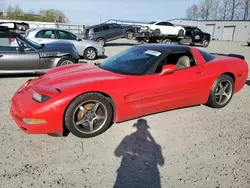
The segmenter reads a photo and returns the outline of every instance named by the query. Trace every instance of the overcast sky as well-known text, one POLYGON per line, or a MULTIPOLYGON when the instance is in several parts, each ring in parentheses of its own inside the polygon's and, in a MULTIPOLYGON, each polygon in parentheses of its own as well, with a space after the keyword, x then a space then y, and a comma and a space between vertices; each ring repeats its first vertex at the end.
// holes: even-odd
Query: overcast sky
POLYGON ((102 22, 111 19, 131 20, 136 21, 145 21, 164 20, 184 17, 186 12, 186 8, 191 5, 195 3, 199 2, 199 0, 0 0, 0 4, 4 2, 4 8, 10 5, 14 6, 18 4, 20 8, 26 11, 32 10, 36 12, 42 9, 46 9, 53 8, 58 9, 64 12, 69 19, 71 23, 82 24, 95 24, 100 22, 100 15, 102 22))

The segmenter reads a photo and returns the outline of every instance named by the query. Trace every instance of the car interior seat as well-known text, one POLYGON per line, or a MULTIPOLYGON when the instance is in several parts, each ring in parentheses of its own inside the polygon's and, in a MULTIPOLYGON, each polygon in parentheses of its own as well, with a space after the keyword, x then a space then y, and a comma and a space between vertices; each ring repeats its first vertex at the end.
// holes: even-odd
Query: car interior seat
POLYGON ((189 57, 187 56, 183 56, 179 58, 176 64, 176 69, 180 69, 190 67, 191 66, 191 62, 189 57))

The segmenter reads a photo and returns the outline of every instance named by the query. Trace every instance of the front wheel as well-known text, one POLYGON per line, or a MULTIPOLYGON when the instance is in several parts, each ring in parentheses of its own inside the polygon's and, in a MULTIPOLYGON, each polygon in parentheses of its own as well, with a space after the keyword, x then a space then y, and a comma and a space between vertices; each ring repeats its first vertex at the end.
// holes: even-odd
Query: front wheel
POLYGON ((134 33, 133 32, 129 30, 129 31, 126 32, 125 37, 125 38, 130 39, 132 39, 134 35, 134 33))
POLYGON ((97 57, 97 53, 96 49, 89 47, 91 48, 87 48, 84 52, 84 58, 88 60, 95 60, 97 57))
POLYGON ((74 64, 74 59, 71 57, 64 57, 58 62, 57 66, 62 66, 67 65, 74 64))
POLYGON ((223 74, 216 80, 211 89, 207 105, 214 108, 221 108, 225 106, 230 102, 234 92, 234 81, 232 77, 228 75, 223 74))
POLYGON ((72 101, 66 110, 64 118, 66 128, 74 135, 81 138, 88 138, 96 136, 101 134, 107 130, 111 126, 112 122, 113 114, 113 109, 111 104, 107 98, 102 95, 98 93, 89 93, 81 95, 72 101))

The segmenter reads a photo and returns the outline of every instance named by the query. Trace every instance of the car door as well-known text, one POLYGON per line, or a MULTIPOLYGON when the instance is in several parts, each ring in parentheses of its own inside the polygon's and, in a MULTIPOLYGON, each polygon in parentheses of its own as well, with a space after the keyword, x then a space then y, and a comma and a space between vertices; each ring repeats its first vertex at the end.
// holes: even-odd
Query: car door
POLYGON ((100 36, 102 39, 103 37, 105 41, 108 41, 116 39, 115 38, 113 35, 112 31, 111 33, 111 29, 109 25, 110 24, 106 24, 102 25, 102 31, 100 36))
POLYGON ((31 47, 17 38, 15 38, 15 40, 12 39, 14 38, 1 38, 0 43, 0 70, 13 70, 11 71, 18 70, 29 70, 38 69, 40 60, 39 55, 36 50, 31 47), (3 43, 1 45, 1 40, 4 41, 9 41, 9 43, 3 43), (16 42, 12 45, 10 41, 15 41, 16 42))
POLYGON ((56 34, 55 30, 51 29, 42 29, 44 30, 40 30, 39 33, 38 31, 34 38, 30 38, 30 39, 35 41, 36 42, 40 44, 44 44, 57 41, 59 40, 56 38, 56 34))
POLYGON ((111 25, 110 23, 110 27, 112 34, 113 32, 113 36, 116 38, 119 38, 124 36, 125 32, 123 32, 122 26, 118 24, 112 23, 111 25))
MULTIPOLYGON (((142 93, 142 103, 143 115, 145 115, 162 111, 189 106, 200 104, 203 100, 202 95, 206 90, 205 83, 206 85, 206 80, 202 73, 203 71, 203 65, 197 65, 193 64, 191 67, 178 70, 174 71, 172 74, 160 75, 158 71, 154 74, 148 76, 147 81, 148 89, 142 93)), ((174 64, 177 62, 172 61, 166 57, 164 64, 174 64)), ((174 53, 167 56, 178 54, 179 52, 174 53)), ((187 54, 191 57, 190 53, 187 54)), ((184 52, 180 52, 184 55, 184 52)), ((195 58, 193 62, 196 62, 195 58)))
POLYGON ((161 34, 167 35, 165 34, 171 34, 171 27, 167 25, 164 24, 164 22, 160 22, 156 24, 156 28, 159 28, 161 30, 161 34))

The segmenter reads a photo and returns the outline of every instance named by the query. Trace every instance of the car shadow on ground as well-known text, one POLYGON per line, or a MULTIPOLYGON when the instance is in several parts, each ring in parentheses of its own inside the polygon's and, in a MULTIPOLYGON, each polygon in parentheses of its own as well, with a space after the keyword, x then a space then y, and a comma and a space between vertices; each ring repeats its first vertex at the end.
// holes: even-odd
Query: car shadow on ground
POLYGON ((134 43, 107 43, 106 42, 105 47, 109 47, 122 46, 133 46, 138 44, 134 43))
POLYGON ((128 187, 150 187, 159 188, 161 187, 160 174, 158 167, 158 165, 163 166, 165 163, 164 158, 162 154, 161 146, 157 143, 148 130, 150 128, 145 119, 140 119, 132 126, 137 129, 135 132, 125 137, 115 150, 114 154, 117 157, 122 157, 121 165, 117 170, 117 175, 115 183, 113 188, 128 187))
POLYGON ((246 85, 250 86, 250 80, 247 80, 246 83, 246 85))
MULTIPOLYGON (((84 58, 84 56, 80 56, 80 59, 81 63, 85 61, 87 62, 87 59, 84 58)), ((105 59, 109 57, 105 55, 102 56, 100 56, 96 59, 98 60, 99 59, 105 59)))
POLYGON ((250 47, 246 44, 242 44, 241 46, 248 47, 250 47))
POLYGON ((23 78, 27 77, 28 78, 33 77, 37 77, 42 75, 44 74, 38 73, 39 74, 25 73, 22 73, 18 74, 12 74, 4 75, 0 75, 0 79, 3 78, 23 78))

